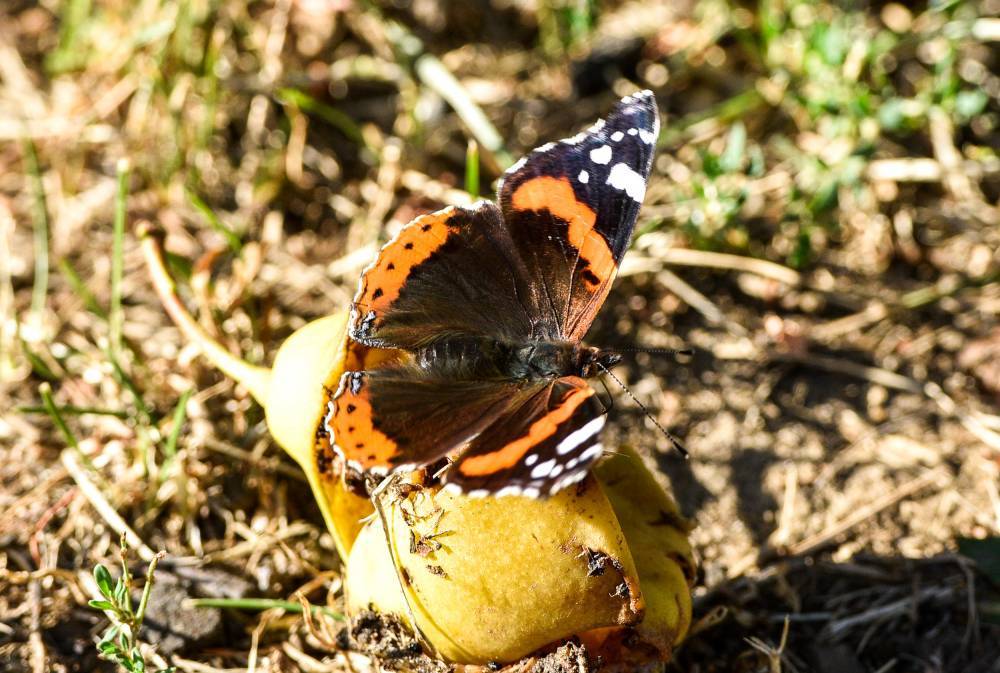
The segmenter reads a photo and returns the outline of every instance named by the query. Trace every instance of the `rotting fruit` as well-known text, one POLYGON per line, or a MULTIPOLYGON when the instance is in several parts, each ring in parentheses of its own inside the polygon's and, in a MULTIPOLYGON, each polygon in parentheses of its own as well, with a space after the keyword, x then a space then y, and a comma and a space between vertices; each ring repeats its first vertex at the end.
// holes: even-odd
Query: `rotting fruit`
POLYGON ((141 230, 145 259, 164 307, 187 338, 199 345, 209 362, 243 385, 264 408, 270 433, 304 470, 346 568, 345 586, 348 616, 380 612, 416 631, 429 654, 451 664, 512 664, 534 654, 551 651, 572 637, 582 643, 592 661, 600 660, 606 669, 627 669, 638 664, 667 660, 688 631, 691 615, 690 586, 694 565, 685 522, 674 503, 630 448, 623 448, 599 464, 583 482, 542 500, 513 496, 474 499, 422 483, 419 473, 383 490, 376 513, 371 501, 349 488, 330 448, 318 431, 329 388, 338 381, 347 364, 370 369, 398 357, 394 351, 366 349, 347 340, 347 312, 339 312, 306 324, 283 342, 270 369, 248 364, 211 339, 183 307, 165 268, 158 235, 148 225, 141 230))

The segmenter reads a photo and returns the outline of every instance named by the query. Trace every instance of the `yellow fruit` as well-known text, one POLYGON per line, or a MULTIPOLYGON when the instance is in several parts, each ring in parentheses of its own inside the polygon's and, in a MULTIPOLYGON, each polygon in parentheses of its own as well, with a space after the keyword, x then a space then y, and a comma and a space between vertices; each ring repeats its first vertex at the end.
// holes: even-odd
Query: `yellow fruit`
POLYGON ((457 664, 511 663, 546 646, 576 635, 608 664, 668 660, 674 646, 687 632, 692 614, 688 578, 694 566, 684 524, 675 505, 630 449, 605 461, 579 488, 571 487, 544 501, 520 497, 469 498, 426 487, 403 496, 388 496, 382 509, 389 524, 391 552, 379 517, 371 521, 359 536, 348 562, 346 587, 349 615, 370 608, 416 626, 440 658, 457 664))
POLYGON ((577 487, 568 488, 543 501, 516 496, 477 498, 455 495, 432 487, 402 497, 388 496, 385 507, 393 564, 386 562, 387 550, 381 519, 374 519, 357 542, 348 563, 346 588, 349 614, 373 606, 377 611, 389 612, 412 625, 409 615, 442 660, 474 664, 514 661, 554 641, 598 627, 634 625, 642 618, 643 608, 635 566, 618 521, 598 482, 589 477, 577 487), (409 610, 399 613, 400 582, 409 610), (384 577, 373 577, 374 568, 383 569, 384 577))

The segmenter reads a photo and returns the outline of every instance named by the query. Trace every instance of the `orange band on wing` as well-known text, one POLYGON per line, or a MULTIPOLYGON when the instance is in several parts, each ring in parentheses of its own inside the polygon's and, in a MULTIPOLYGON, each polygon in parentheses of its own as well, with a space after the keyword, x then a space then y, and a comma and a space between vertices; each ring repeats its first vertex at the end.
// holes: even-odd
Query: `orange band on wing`
POLYGON ((396 238, 384 247, 373 265, 365 271, 356 302, 365 314, 371 310, 381 315, 398 297, 401 289, 414 267, 425 261, 444 244, 452 230, 448 223, 454 214, 455 208, 448 208, 441 211, 421 216, 406 225, 396 238))
POLYGON ((568 179, 544 176, 530 179, 518 186, 512 195, 512 205, 515 210, 547 211, 568 223, 568 238, 570 243, 579 250, 580 257, 589 264, 589 270, 598 280, 597 284, 607 281, 614 273, 616 267, 612 253, 603 237, 595 230, 596 214, 588 205, 578 200, 568 179))
POLYGON ((560 424, 569 419, 580 405, 593 395, 595 391, 580 380, 580 387, 573 390, 562 399, 559 405, 531 424, 527 434, 497 450, 489 453, 462 459, 458 466, 461 473, 467 476, 481 476, 494 474, 498 471, 512 467, 533 447, 541 443, 556 433, 560 424))
POLYGON ((357 394, 353 394, 348 383, 339 396, 333 400, 332 416, 327 422, 333 434, 332 442, 346 460, 358 463, 365 470, 374 467, 390 468, 399 452, 398 444, 374 427, 372 409, 367 389, 363 386, 357 394))

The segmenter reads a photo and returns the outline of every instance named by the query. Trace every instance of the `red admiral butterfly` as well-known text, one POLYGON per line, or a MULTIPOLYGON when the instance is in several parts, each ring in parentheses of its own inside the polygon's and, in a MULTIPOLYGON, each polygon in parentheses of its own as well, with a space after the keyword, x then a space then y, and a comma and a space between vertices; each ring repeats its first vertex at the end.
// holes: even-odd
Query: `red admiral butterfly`
POLYGON ((646 188, 660 126, 654 94, 646 90, 621 99, 611 114, 577 136, 539 147, 509 169, 502 178, 497 203, 482 201, 468 208, 453 207, 415 219, 385 246, 363 274, 352 308, 349 337, 367 347, 400 349, 408 354, 403 363, 368 371, 346 371, 322 421, 334 448, 350 467, 377 475, 429 466, 449 458, 442 477, 445 487, 476 495, 517 493, 535 497, 549 495, 582 479, 603 451, 598 436, 606 417, 593 389, 584 380, 620 359, 617 354, 581 344, 606 296, 628 246, 646 188))

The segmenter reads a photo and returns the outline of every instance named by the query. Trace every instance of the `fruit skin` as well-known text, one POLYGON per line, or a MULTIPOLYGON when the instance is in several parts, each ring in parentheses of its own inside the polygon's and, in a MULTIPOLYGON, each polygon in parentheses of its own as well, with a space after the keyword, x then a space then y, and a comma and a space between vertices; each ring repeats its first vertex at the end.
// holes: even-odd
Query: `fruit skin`
POLYGON ((362 525, 361 521, 373 511, 370 500, 351 493, 333 468, 330 448, 316 437, 325 408, 326 390, 336 389, 348 354, 346 332, 349 315, 345 311, 312 321, 294 332, 281 346, 275 358, 264 404, 268 429, 276 441, 303 469, 342 559, 346 560, 362 525))
POLYGON ((385 498, 382 509, 390 530, 388 550, 380 516, 364 527, 349 558, 345 588, 349 616, 372 609, 418 627, 425 640, 444 661, 463 664, 510 663, 577 635, 592 654, 601 656, 608 670, 668 659, 691 625, 690 578, 695 567, 684 521, 673 502, 631 449, 627 448, 605 460, 579 487, 569 487, 546 501, 513 496, 481 499, 455 495, 431 487, 385 498))
MULTIPOLYGON (((594 474, 602 486, 617 516, 637 567, 642 594, 646 602, 646 612, 643 619, 634 629, 638 642, 655 650, 657 659, 668 660, 674 647, 682 641, 691 626, 692 601, 690 588, 694 581, 696 565, 688 536, 691 527, 681 514, 676 503, 657 482, 634 449, 624 446, 596 465, 594 474)), ((606 658, 623 663, 639 653, 635 643, 626 646, 618 638, 622 652, 605 652, 606 658)))
POLYGON ((412 624, 413 619, 438 656, 450 662, 476 664, 513 662, 557 640, 598 627, 633 625, 641 619, 644 608, 634 562, 610 504, 595 479, 590 478, 543 501, 516 496, 471 498, 430 487, 402 496, 388 495, 382 507, 390 528, 387 537, 378 517, 363 531, 348 561, 346 588, 349 614, 371 607, 394 614, 412 624), (386 538, 390 540, 393 565, 387 561, 386 538), (400 614, 401 595, 408 604, 400 614), (389 576, 374 577, 379 570, 389 576))

